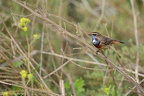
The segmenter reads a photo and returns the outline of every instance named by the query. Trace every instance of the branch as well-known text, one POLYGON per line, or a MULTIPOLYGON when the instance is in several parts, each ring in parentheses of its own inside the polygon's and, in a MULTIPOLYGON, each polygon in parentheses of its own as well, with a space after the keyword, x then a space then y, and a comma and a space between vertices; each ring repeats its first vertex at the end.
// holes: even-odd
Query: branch
POLYGON ((139 84, 138 72, 139 60, 139 42, 138 37, 137 24, 137 19, 134 6, 134 0, 131 0, 131 4, 133 16, 134 24, 134 32, 136 44, 137 49, 136 54, 136 63, 135 72, 136 80, 139 84))

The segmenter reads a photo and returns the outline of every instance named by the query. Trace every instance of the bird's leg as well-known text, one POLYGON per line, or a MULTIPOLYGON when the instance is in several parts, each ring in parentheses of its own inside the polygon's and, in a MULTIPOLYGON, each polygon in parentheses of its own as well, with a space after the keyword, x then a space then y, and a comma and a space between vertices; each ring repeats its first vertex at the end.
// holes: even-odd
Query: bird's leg
POLYGON ((104 54, 103 50, 99 49, 96 51, 96 54, 99 54, 100 53, 107 58, 108 57, 104 54))
POLYGON ((100 50, 99 48, 96 52, 97 55, 100 51, 100 50))

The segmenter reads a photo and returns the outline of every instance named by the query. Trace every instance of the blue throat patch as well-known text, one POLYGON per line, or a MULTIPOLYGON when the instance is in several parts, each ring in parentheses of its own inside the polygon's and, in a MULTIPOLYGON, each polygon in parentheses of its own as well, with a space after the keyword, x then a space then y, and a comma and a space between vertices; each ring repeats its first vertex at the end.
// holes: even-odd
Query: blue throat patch
POLYGON ((100 42, 96 37, 97 36, 92 36, 92 42, 94 46, 97 46, 101 43, 100 42))

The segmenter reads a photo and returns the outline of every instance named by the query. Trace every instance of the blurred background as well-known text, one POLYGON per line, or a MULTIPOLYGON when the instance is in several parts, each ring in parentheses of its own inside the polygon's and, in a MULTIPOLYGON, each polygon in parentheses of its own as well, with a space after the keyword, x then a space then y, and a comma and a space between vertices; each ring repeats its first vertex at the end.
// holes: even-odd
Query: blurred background
MULTIPOLYGON (((137 90, 131 90, 134 86, 121 74, 113 68, 108 69, 106 62, 98 54, 94 54, 97 49, 93 46, 91 42, 91 38, 88 34, 95 31, 107 36, 113 38, 123 41, 125 44, 116 45, 111 48, 104 50, 104 54, 117 66, 127 74, 135 79, 137 74, 138 78, 138 82, 140 82, 141 86, 144 86, 143 80, 144 76, 143 73, 144 65, 143 67, 144 59, 144 31, 144 1, 142 0, 72 0, 0 0, 0 16, 1 20, 0 25, 0 45, 1 43, 0 50, 0 80, 6 83, 0 83, 0 94, 7 92, 12 95, 20 96, 26 94, 32 94, 24 96, 51 96, 99 96, 144 96, 141 94, 139 94, 137 90), (35 78, 34 82, 26 85, 29 88, 34 88, 38 90, 34 90, 30 89, 25 91, 24 85, 20 73, 21 70, 27 70, 27 72, 33 74, 35 78), (21 18, 27 18, 31 21, 26 25, 28 30, 25 33, 19 25, 21 18), (137 21, 137 34, 135 34, 134 23, 131 1, 133 1, 135 13, 137 21), (39 37, 37 38, 33 37, 35 33, 39 37), (138 42, 136 47, 136 37, 138 37, 138 42), (137 66, 138 73, 134 73, 137 66), (50 90, 49 92, 42 90, 50 90), (139 62, 136 65, 136 60, 139 62)), ((27 78, 24 82, 28 82, 27 78)))

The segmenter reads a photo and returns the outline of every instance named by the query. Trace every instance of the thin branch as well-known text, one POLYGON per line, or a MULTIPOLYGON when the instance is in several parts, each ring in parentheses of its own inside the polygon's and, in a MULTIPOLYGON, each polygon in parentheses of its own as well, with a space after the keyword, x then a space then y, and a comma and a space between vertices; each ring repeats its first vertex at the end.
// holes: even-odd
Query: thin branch
POLYGON ((100 23, 103 18, 105 9, 105 0, 103 0, 102 3, 101 9, 101 13, 100 17, 97 22, 96 26, 96 30, 98 28, 100 23))
MULTIPOLYGON (((66 62, 62 65, 60 66, 52 72, 47 75, 50 76, 61 69, 69 63, 69 61, 66 62)), ((44 78, 45 79, 47 76, 44 77, 44 78)))
MULTIPOLYGON (((137 87, 135 86, 129 90, 124 96, 127 96, 137 87)), ((140 81, 140 84, 144 82, 144 79, 140 81)))
POLYGON ((11 83, 3 82, 5 81, 0 81, 0 84, 3 84, 17 87, 24 89, 26 89, 32 91, 38 92, 45 93, 48 95, 49 94, 51 94, 51 96, 62 96, 51 91, 48 91, 43 89, 39 89, 27 87, 24 87, 24 86, 11 83))
MULTIPOLYGON (((134 0, 130 0, 132 9, 133 16, 134 24, 134 32, 136 44, 137 49, 136 54, 136 61, 135 74, 135 78, 138 83, 139 83, 138 71, 139 61, 139 42, 138 37, 137 24, 137 17, 135 11, 134 4, 134 0)), ((139 91, 138 90, 138 92, 139 92, 139 91)))
POLYGON ((99 13, 98 15, 96 11, 92 9, 87 0, 82 0, 82 2, 83 4, 90 13, 97 17, 99 17, 99 13))
POLYGON ((139 81, 139 79, 137 74, 138 72, 139 58, 139 42, 138 37, 137 24, 137 19, 134 6, 134 2, 135 1, 131 0, 131 4, 133 16, 134 22, 134 32, 136 44, 137 49, 136 56, 136 66, 135 70, 136 74, 136 79, 138 83, 139 81))
POLYGON ((42 55, 43 48, 44 44, 43 46, 44 38, 44 32, 42 30, 41 42, 41 48, 40 61, 40 76, 41 74, 42 62, 43 64, 42 60, 43 62, 43 53, 42 55))
POLYGON ((61 95, 64 96, 65 96, 65 89, 64 84, 64 80, 60 79, 59 78, 59 83, 61 95))
POLYGON ((76 94, 73 82, 71 77, 70 74, 66 74, 67 77, 69 81, 73 94, 73 96, 76 96, 76 94))
MULTIPOLYGON (((59 11, 58 12, 58 16, 61 17, 62 14, 62 10, 63 0, 60 0, 59 11)), ((62 26, 62 22, 60 18, 59 17, 59 25, 62 26)))
POLYGON ((107 65, 109 69, 108 69, 111 77, 112 77, 113 82, 115 86, 115 96, 117 96, 117 84, 115 79, 111 70, 112 68, 113 67, 109 66, 109 61, 108 63, 106 59, 106 61, 107 65))

